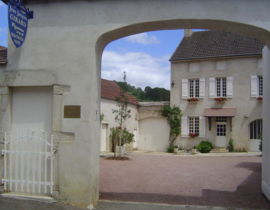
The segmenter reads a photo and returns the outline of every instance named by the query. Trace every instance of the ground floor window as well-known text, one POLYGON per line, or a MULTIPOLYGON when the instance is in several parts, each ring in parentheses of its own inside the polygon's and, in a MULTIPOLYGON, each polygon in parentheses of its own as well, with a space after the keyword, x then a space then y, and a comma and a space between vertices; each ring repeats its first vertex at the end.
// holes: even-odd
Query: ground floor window
POLYGON ((250 131, 250 139, 260 139, 259 134, 263 133, 262 132, 262 119, 257 119, 259 120, 256 120, 250 123, 249 127, 250 131))
POLYGON ((196 136, 199 135, 199 117, 189 117, 189 133, 194 133, 196 136))

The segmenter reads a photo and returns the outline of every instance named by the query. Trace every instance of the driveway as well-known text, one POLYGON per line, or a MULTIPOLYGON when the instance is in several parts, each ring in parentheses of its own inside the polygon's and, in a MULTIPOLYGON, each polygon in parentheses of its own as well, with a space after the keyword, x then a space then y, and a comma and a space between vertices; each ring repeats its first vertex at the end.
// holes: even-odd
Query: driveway
POLYGON ((262 158, 257 156, 253 157, 221 157, 187 156, 127 155, 132 159, 129 161, 120 161, 106 160, 100 157, 100 200, 107 200, 141 202, 147 202, 186 205, 193 205, 216 206, 255 209, 270 209, 270 203, 261 191, 261 166, 262 158))

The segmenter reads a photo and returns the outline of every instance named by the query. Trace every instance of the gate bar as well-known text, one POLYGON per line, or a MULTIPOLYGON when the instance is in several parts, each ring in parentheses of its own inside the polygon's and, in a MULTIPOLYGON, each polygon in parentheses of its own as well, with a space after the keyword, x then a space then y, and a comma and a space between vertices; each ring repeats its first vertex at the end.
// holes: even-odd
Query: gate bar
MULTIPOLYGON (((11 167, 12 157, 12 153, 10 153, 9 158, 9 179, 11 180, 11 167)), ((10 181, 9 186, 9 191, 11 191, 12 185, 12 184, 10 181)), ((9 150, 10 152, 12 148, 11 145, 12 147, 12 142, 10 141, 10 145, 9 150)), ((12 137, 12 130, 10 133, 10 139, 11 141, 12 137)))
MULTIPOLYGON (((7 179, 7 170, 6 172, 7 168, 7 164, 6 166, 7 162, 7 159, 5 151, 4 154, 4 179, 7 179)), ((6 140, 7 136, 5 132, 4 134, 4 150, 6 151, 7 150, 6 145, 6 140)), ((6 183, 4 180, 4 189, 6 192, 7 185, 6 187, 6 183)))

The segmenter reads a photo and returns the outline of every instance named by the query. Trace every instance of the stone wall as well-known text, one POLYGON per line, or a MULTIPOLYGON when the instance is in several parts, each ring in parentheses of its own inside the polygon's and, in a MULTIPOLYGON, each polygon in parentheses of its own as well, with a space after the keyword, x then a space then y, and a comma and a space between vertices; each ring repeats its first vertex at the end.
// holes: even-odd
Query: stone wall
POLYGON ((138 118, 136 119, 141 120, 147 118, 160 118, 162 117, 159 113, 158 111, 164 106, 166 105, 170 105, 170 103, 169 101, 166 101, 162 102, 139 102, 139 107, 138 118))

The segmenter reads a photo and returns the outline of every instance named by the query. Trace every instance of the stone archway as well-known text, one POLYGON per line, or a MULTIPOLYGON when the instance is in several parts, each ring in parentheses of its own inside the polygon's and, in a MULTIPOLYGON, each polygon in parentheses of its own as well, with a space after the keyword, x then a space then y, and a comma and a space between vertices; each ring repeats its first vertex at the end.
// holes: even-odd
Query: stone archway
MULTIPOLYGON (((1 67, 0 76, 2 89, 1 94, 8 99, 8 95, 4 90, 9 87, 32 86, 49 86, 56 85, 70 87, 69 95, 64 94, 57 96, 54 102, 54 109, 57 110, 53 132, 62 133, 72 133, 75 137, 74 142, 67 141, 64 136, 59 143, 58 154, 59 158, 55 167, 56 178, 55 179, 55 195, 61 200, 66 202, 85 206, 98 202, 99 174, 99 121, 96 116, 99 109, 101 66, 101 57, 104 47, 112 41, 133 34, 149 31, 191 28, 196 29, 210 29, 230 31, 246 34, 260 39, 270 46, 270 15, 268 10, 270 2, 264 1, 229 0, 225 1, 205 0, 207 1, 195 0, 186 1, 172 0, 164 2, 158 0, 100 1, 43 1, 27 0, 27 4, 35 13, 35 17, 29 24, 27 39, 22 47, 17 49, 13 46, 9 36, 8 53, 8 65, 1 67), (64 119, 61 113, 64 105, 80 105, 82 113, 80 119, 64 119)), ((6 100, 1 106, 3 116, 0 127, 2 132, 10 130, 10 109, 11 101, 6 100)), ((263 156, 263 190, 270 200, 270 185, 268 156, 263 156)), ((270 51, 265 47, 264 52, 264 78, 270 82, 270 51)), ((270 119, 266 105, 270 103, 268 92, 264 98, 264 127, 269 127, 270 119)), ((264 155, 268 150, 268 144, 267 133, 265 133, 264 155)), ((268 89, 267 81, 264 89, 268 89)))

